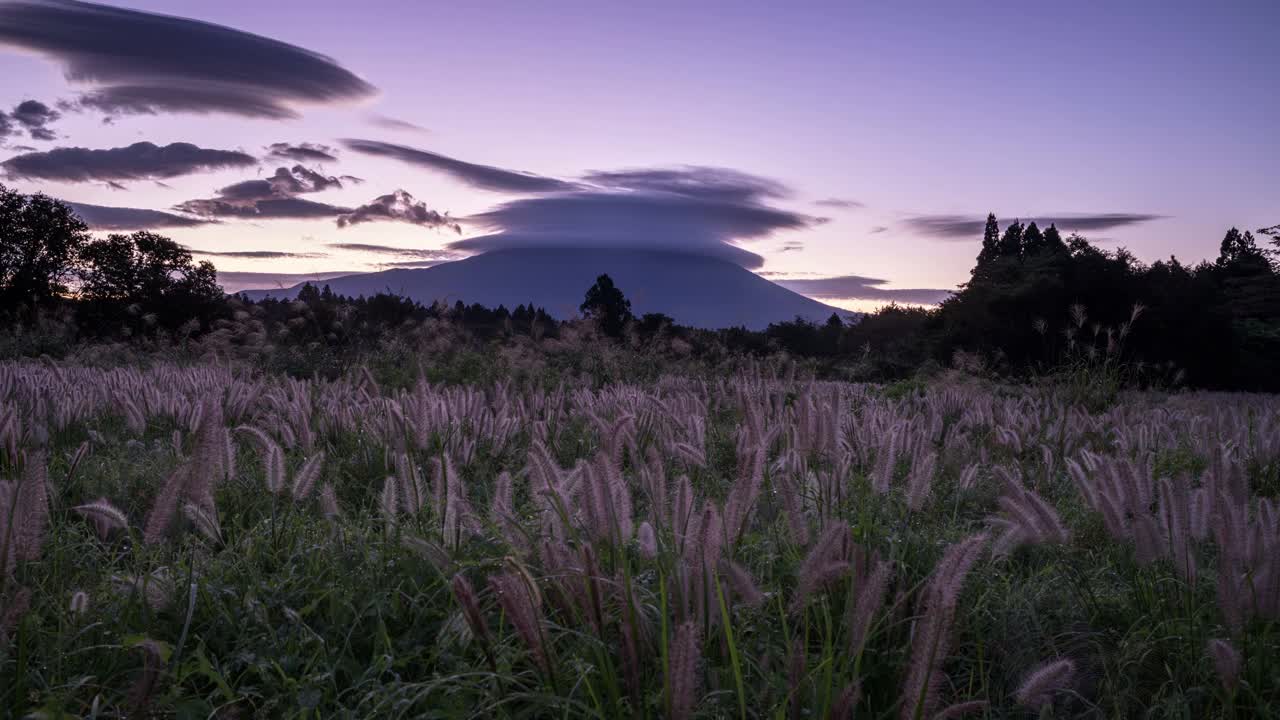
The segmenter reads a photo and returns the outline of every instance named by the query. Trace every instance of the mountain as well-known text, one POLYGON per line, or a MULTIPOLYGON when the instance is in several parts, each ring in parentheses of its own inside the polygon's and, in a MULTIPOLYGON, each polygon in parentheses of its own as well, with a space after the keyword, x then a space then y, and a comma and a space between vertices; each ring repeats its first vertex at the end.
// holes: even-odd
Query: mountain
MULTIPOLYGON (((340 277, 323 281, 336 293, 357 298, 383 292, 402 295, 426 304, 435 301, 477 303, 489 307, 504 305, 509 309, 530 302, 562 320, 576 314, 586 292, 600 274, 608 274, 631 301, 634 314, 664 313, 684 325, 705 328, 745 327, 759 330, 771 323, 800 317, 822 323, 834 312, 844 316, 856 315, 797 294, 728 261, 703 256, 652 250, 560 248, 499 249, 461 260, 419 269, 399 269, 340 277)), ((250 290, 243 293, 252 298, 295 296, 302 284, 284 289, 250 290)))

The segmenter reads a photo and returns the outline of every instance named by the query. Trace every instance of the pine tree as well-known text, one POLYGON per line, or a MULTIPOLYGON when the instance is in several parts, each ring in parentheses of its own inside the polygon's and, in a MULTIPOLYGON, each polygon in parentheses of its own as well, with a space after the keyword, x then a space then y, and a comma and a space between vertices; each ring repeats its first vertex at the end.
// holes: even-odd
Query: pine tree
POLYGON ((1045 246, 1044 237, 1036 224, 1033 220, 1024 231, 1021 242, 1021 256, 1028 257, 1036 255, 1043 251, 1045 246))
POLYGON ((987 265, 999 256, 999 228, 994 213, 990 213, 987 219, 980 253, 977 259, 977 267, 981 268, 987 265))
POLYGON ((596 282, 587 292, 580 309, 584 314, 597 320, 605 334, 614 337, 621 337, 626 326, 633 318, 630 302, 607 274, 598 277, 596 282))
POLYGON ((1022 248, 1022 242, 1024 227, 1020 222, 1014 220, 1006 229, 998 244, 998 255, 1001 257, 1011 257, 1016 258, 1020 256, 1022 248))
POLYGON ((1044 232, 1044 248, 1047 252, 1054 253, 1067 253, 1068 249, 1060 234, 1055 224, 1051 224, 1049 228, 1044 232))

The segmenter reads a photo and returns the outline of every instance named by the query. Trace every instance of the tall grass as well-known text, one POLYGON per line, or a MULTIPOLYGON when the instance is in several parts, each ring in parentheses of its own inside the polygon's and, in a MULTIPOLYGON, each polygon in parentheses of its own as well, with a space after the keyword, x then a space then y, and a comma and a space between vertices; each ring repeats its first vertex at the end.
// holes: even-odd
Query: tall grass
POLYGON ((661 718, 1268 717, 1280 712, 1280 507, 1270 494, 1280 462, 1280 398, 1241 395, 1128 393, 1101 407, 1061 387, 1011 388, 954 376, 899 394, 869 385, 817 381, 762 364, 719 378, 674 372, 630 383, 564 373, 558 379, 434 385, 426 374, 402 388, 358 370, 336 381, 295 381, 225 362, 110 368, 50 362, 0 364, 0 715, 24 716, 661 718))

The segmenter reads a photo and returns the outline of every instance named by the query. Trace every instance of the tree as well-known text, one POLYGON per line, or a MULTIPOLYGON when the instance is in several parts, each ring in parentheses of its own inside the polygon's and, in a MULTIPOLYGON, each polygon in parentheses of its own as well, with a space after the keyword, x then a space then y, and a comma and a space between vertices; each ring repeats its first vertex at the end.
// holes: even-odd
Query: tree
POLYGON ((1044 231, 1043 247, 1045 251, 1052 253, 1058 253, 1065 254, 1068 249, 1060 234, 1055 224, 1051 223, 1050 227, 1044 231))
POLYGON ((222 303, 223 294, 216 281, 216 271, 210 262, 193 263, 191 253, 172 240, 149 231, 140 231, 129 235, 113 234, 85 245, 81 255, 84 264, 80 270, 82 297, 101 314, 128 308, 131 314, 150 315, 163 326, 175 327, 193 318, 205 318, 222 303))
POLYGON ((1271 244, 1275 245, 1277 249, 1271 252, 1273 257, 1280 253, 1280 224, 1272 226, 1258 229, 1259 234, 1267 236, 1271 238, 1271 244))
POLYGON ((594 285, 588 289, 580 309, 585 315, 596 320, 605 334, 611 337, 621 337, 626 326, 633 318, 630 302, 607 274, 602 274, 597 279, 594 285))
POLYGON ((1226 234, 1220 246, 1220 254, 1216 262, 1217 266, 1234 274, 1251 274, 1270 272, 1270 263, 1266 251, 1257 247, 1256 241, 1251 231, 1242 233, 1233 226, 1226 234))
POLYGON ((999 256, 1009 258, 1009 257, 1016 258, 1020 256, 1022 248, 1022 243, 1024 227, 1020 222, 1014 220, 1006 229, 1004 234, 1000 240, 997 247, 999 256))
POLYGON ((1024 231, 1021 242, 1021 255, 1024 257, 1030 257, 1040 254, 1046 247, 1044 235, 1033 220, 1024 231))
POLYGON ((985 226, 981 250, 977 260, 977 267, 982 268, 994 261, 999 255, 999 246, 1000 240, 998 223, 994 213, 989 213, 985 226))
POLYGON ((27 196, 0 186, 0 308, 10 309, 23 305, 41 305, 68 291, 67 283, 73 276, 79 253, 89 238, 86 224, 65 204, 41 194, 27 196))

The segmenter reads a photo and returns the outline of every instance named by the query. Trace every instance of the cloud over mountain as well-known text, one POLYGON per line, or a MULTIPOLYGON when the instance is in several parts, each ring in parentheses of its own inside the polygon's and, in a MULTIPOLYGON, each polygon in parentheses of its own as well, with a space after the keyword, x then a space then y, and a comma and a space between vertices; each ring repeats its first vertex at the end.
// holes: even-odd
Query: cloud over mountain
POLYGON ((81 104, 110 114, 175 112, 218 113, 279 119, 297 116, 294 105, 331 103, 361 99, 376 92, 372 86, 324 55, 273 39, 198 20, 68 0, 41 2, 21 0, 0 5, 0 43, 28 50, 60 63, 69 81, 91 86, 81 104))
POLYGON ((771 206, 766 201, 789 196, 786 186, 768 179, 719 168, 685 167, 681 168, 594 172, 583 178, 593 184, 577 190, 514 200, 466 220, 495 232, 451 243, 450 248, 469 252, 528 247, 572 247, 670 250, 724 259, 747 268, 759 268, 763 263, 762 256, 737 246, 737 242, 762 238, 777 231, 805 229, 823 223, 823 219, 771 206))

